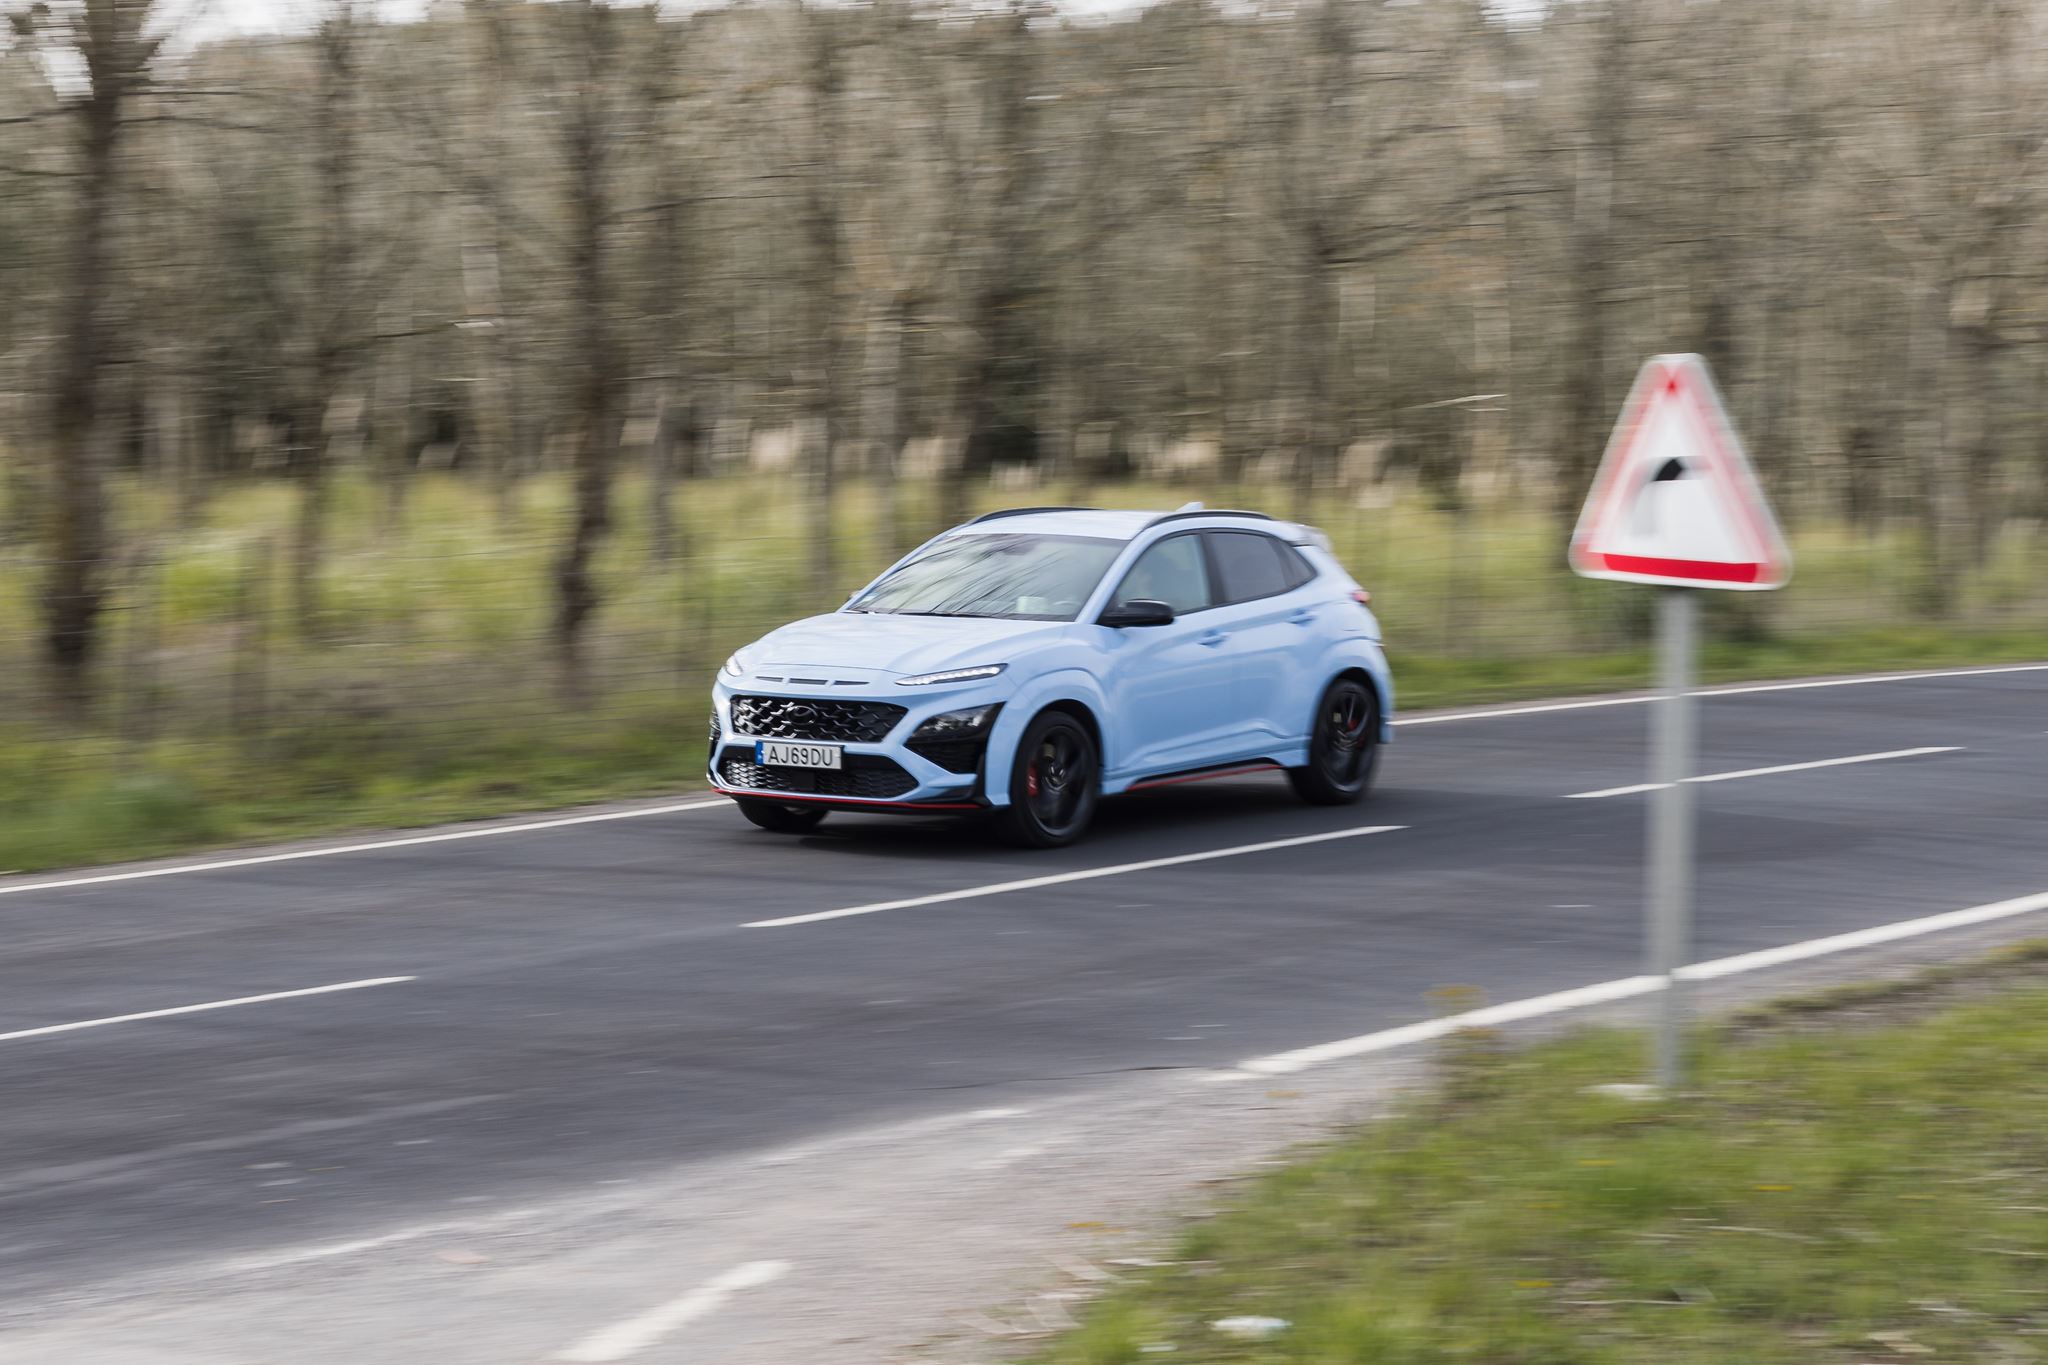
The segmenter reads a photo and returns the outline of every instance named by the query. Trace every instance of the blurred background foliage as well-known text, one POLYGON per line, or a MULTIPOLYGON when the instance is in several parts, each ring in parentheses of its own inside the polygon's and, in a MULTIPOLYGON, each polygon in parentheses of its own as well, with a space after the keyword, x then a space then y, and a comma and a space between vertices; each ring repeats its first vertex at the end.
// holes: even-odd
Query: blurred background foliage
POLYGON ((783 619, 832 606, 903 549, 973 510, 1020 502, 1251 505, 1322 525, 1376 597, 1410 704, 1640 683, 1647 595, 1567 575, 1562 543, 1633 368, 1655 350, 1708 355, 1791 533, 1799 576, 1784 594, 1713 603, 1710 661, 1725 677, 2031 656, 2048 613, 2038 526, 2048 497, 2041 194, 2048 172, 2044 11, 2007 0, 1310 1, 1300 6, 1176 0, 1085 15, 1036 5, 750 3, 681 9, 582 1, 444 0, 400 17, 352 0, 279 0, 278 33, 198 32, 173 0, 0 0, 0 778, 0 870, 350 820, 417 819, 671 785, 696 771, 704 682, 729 649, 783 619))

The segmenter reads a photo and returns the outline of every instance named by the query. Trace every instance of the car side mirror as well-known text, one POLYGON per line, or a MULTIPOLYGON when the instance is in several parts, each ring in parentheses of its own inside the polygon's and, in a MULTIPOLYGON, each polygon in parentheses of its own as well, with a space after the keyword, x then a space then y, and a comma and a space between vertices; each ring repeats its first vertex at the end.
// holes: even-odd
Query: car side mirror
POLYGON ((1114 605, 1104 611, 1098 621, 1101 626, 1116 628, 1162 626, 1172 624, 1175 619, 1174 609, 1166 602, 1150 599, 1138 599, 1114 605))

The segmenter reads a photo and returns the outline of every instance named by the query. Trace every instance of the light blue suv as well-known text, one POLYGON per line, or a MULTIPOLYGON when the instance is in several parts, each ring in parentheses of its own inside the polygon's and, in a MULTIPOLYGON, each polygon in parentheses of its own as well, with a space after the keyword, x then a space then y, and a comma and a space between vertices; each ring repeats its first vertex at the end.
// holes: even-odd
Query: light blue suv
POLYGON ((1189 508, 1170 513, 1041 507, 995 512, 939 535, 898 562, 836 612, 788 624, 732 655, 714 686, 708 780, 759 827, 786 833, 809 831, 831 810, 991 812, 1008 838, 1031 847, 1066 845, 1086 830, 1101 797, 1152 786, 1279 767, 1304 799, 1325 805, 1355 802, 1369 790, 1381 744, 1391 738, 1392 683, 1368 595, 1341 569, 1320 532, 1253 513, 1189 508))

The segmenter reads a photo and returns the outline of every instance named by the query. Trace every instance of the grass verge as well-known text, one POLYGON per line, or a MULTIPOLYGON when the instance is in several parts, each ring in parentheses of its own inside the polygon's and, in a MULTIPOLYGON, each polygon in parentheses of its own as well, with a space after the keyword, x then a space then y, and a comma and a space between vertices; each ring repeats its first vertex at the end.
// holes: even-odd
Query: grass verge
POLYGON ((418 826, 673 791, 698 783, 704 766, 704 704, 692 697, 685 703, 641 705, 566 727, 503 722, 432 733, 337 727, 278 746, 252 747, 230 741, 170 741, 109 754, 87 767, 48 741, 0 733, 0 874, 159 856, 196 849, 367 829, 418 826))
POLYGON ((1553 1365, 1815 1362, 2032 1361, 2048 1356, 2048 998, 2037 945, 1993 960, 2001 990, 1899 1026, 1847 1020, 1829 1028, 1818 1011, 1954 986, 1953 976, 1809 1003, 1792 1032, 1757 1034, 1755 1020, 1706 1040, 1692 1093, 1652 1103, 1600 1097, 1589 1088, 1638 1071, 1640 1039, 1609 1030, 1512 1053, 1467 1038, 1448 1055, 1446 1087, 1403 1113, 1249 1185, 1228 1207, 1187 1234, 1172 1262, 1106 1297, 1038 1365, 1127 1365, 1166 1353, 1186 1362, 1412 1365, 1457 1361, 1553 1365), (1288 1328, 1262 1341, 1232 1339, 1211 1324, 1244 1315, 1287 1320, 1288 1328))

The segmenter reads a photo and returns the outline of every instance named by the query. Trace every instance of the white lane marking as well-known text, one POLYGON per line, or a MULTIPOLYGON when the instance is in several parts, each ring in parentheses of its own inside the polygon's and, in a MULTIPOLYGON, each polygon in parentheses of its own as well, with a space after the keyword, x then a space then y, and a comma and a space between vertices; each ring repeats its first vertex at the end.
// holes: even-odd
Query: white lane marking
POLYGON ((1239 1062, 1239 1071, 1257 1075, 1289 1074, 1320 1064, 1366 1054, 1392 1050, 1448 1036, 1462 1029, 1489 1027, 1643 995, 1660 987, 1661 977, 1637 976, 1568 990, 1392 1028, 1367 1034, 1239 1062))
POLYGON ((792 1267, 784 1261, 756 1261, 743 1264, 677 1298, 590 1335, 557 1355, 556 1360, 575 1362, 615 1362, 637 1354, 683 1326, 718 1309, 733 1293, 765 1285, 785 1275, 792 1267))
POLYGON ((1711 980, 1789 963, 1955 929, 1971 927, 2048 909, 2048 893, 2038 893, 2011 899, 1802 942, 1694 964, 1682 969, 1680 975, 1688 980, 1711 980))
MULTIPOLYGON (((1465 1028, 1493 1026, 1648 994, 1661 988, 1661 977, 1637 975, 1248 1060, 1240 1063, 1235 1075, 1271 1075, 1291 1073, 1331 1061, 1391 1050, 1439 1038, 1465 1028)), ((2048 909, 2048 892, 2036 894, 1688 965, 1678 971, 1685 981, 1713 980, 1795 962, 2007 919, 2048 909)))
MULTIPOLYGON (((1963 746, 1932 746, 1858 755, 1694 776, 1682 780, 1688 783, 1711 783, 1826 768, 1961 751, 1963 746)), ((1635 794, 1662 789, 1666 783, 1645 783, 1607 789, 1568 794, 1567 799, 1594 799, 1635 794)))
MULTIPOLYGON (((1830 679, 1722 686, 1697 690, 1694 695, 1706 697, 1729 696, 1895 682, 1902 682, 2048 671, 2048 663, 1903 673, 1882 673, 1830 679)), ((1504 707, 1394 719, 1395 726, 1412 726, 1642 704, 1656 700, 1658 694, 1644 694, 1504 707)))
POLYGON ((528 1208, 508 1211, 483 1221, 446 1222, 414 1226, 378 1236, 350 1241, 313 1245, 218 1263, 210 1269, 212 1274, 236 1274, 257 1273, 320 1260, 356 1255, 439 1235, 483 1236, 500 1226, 531 1219, 540 1215, 541 1210, 528 1208))
POLYGON ((724 797, 622 811, 591 814, 472 829, 464 829, 351 844, 258 855, 171 866, 30 882, 0 883, 0 896, 236 869, 285 862, 510 835, 728 806, 724 797))
POLYGON ((185 1015, 247 1005, 411 982, 416 979, 413 975, 359 980, 329 985, 256 995, 32 1028, 0 1034, 0 1042, 24 1039, 112 1025, 185 1015))
POLYGON ((970 899, 1237 856, 1247 855, 1401 830, 1406 826, 1378 825, 1321 833, 991 884, 935 894, 752 922, 742 926, 748 928, 784 927, 970 899))

